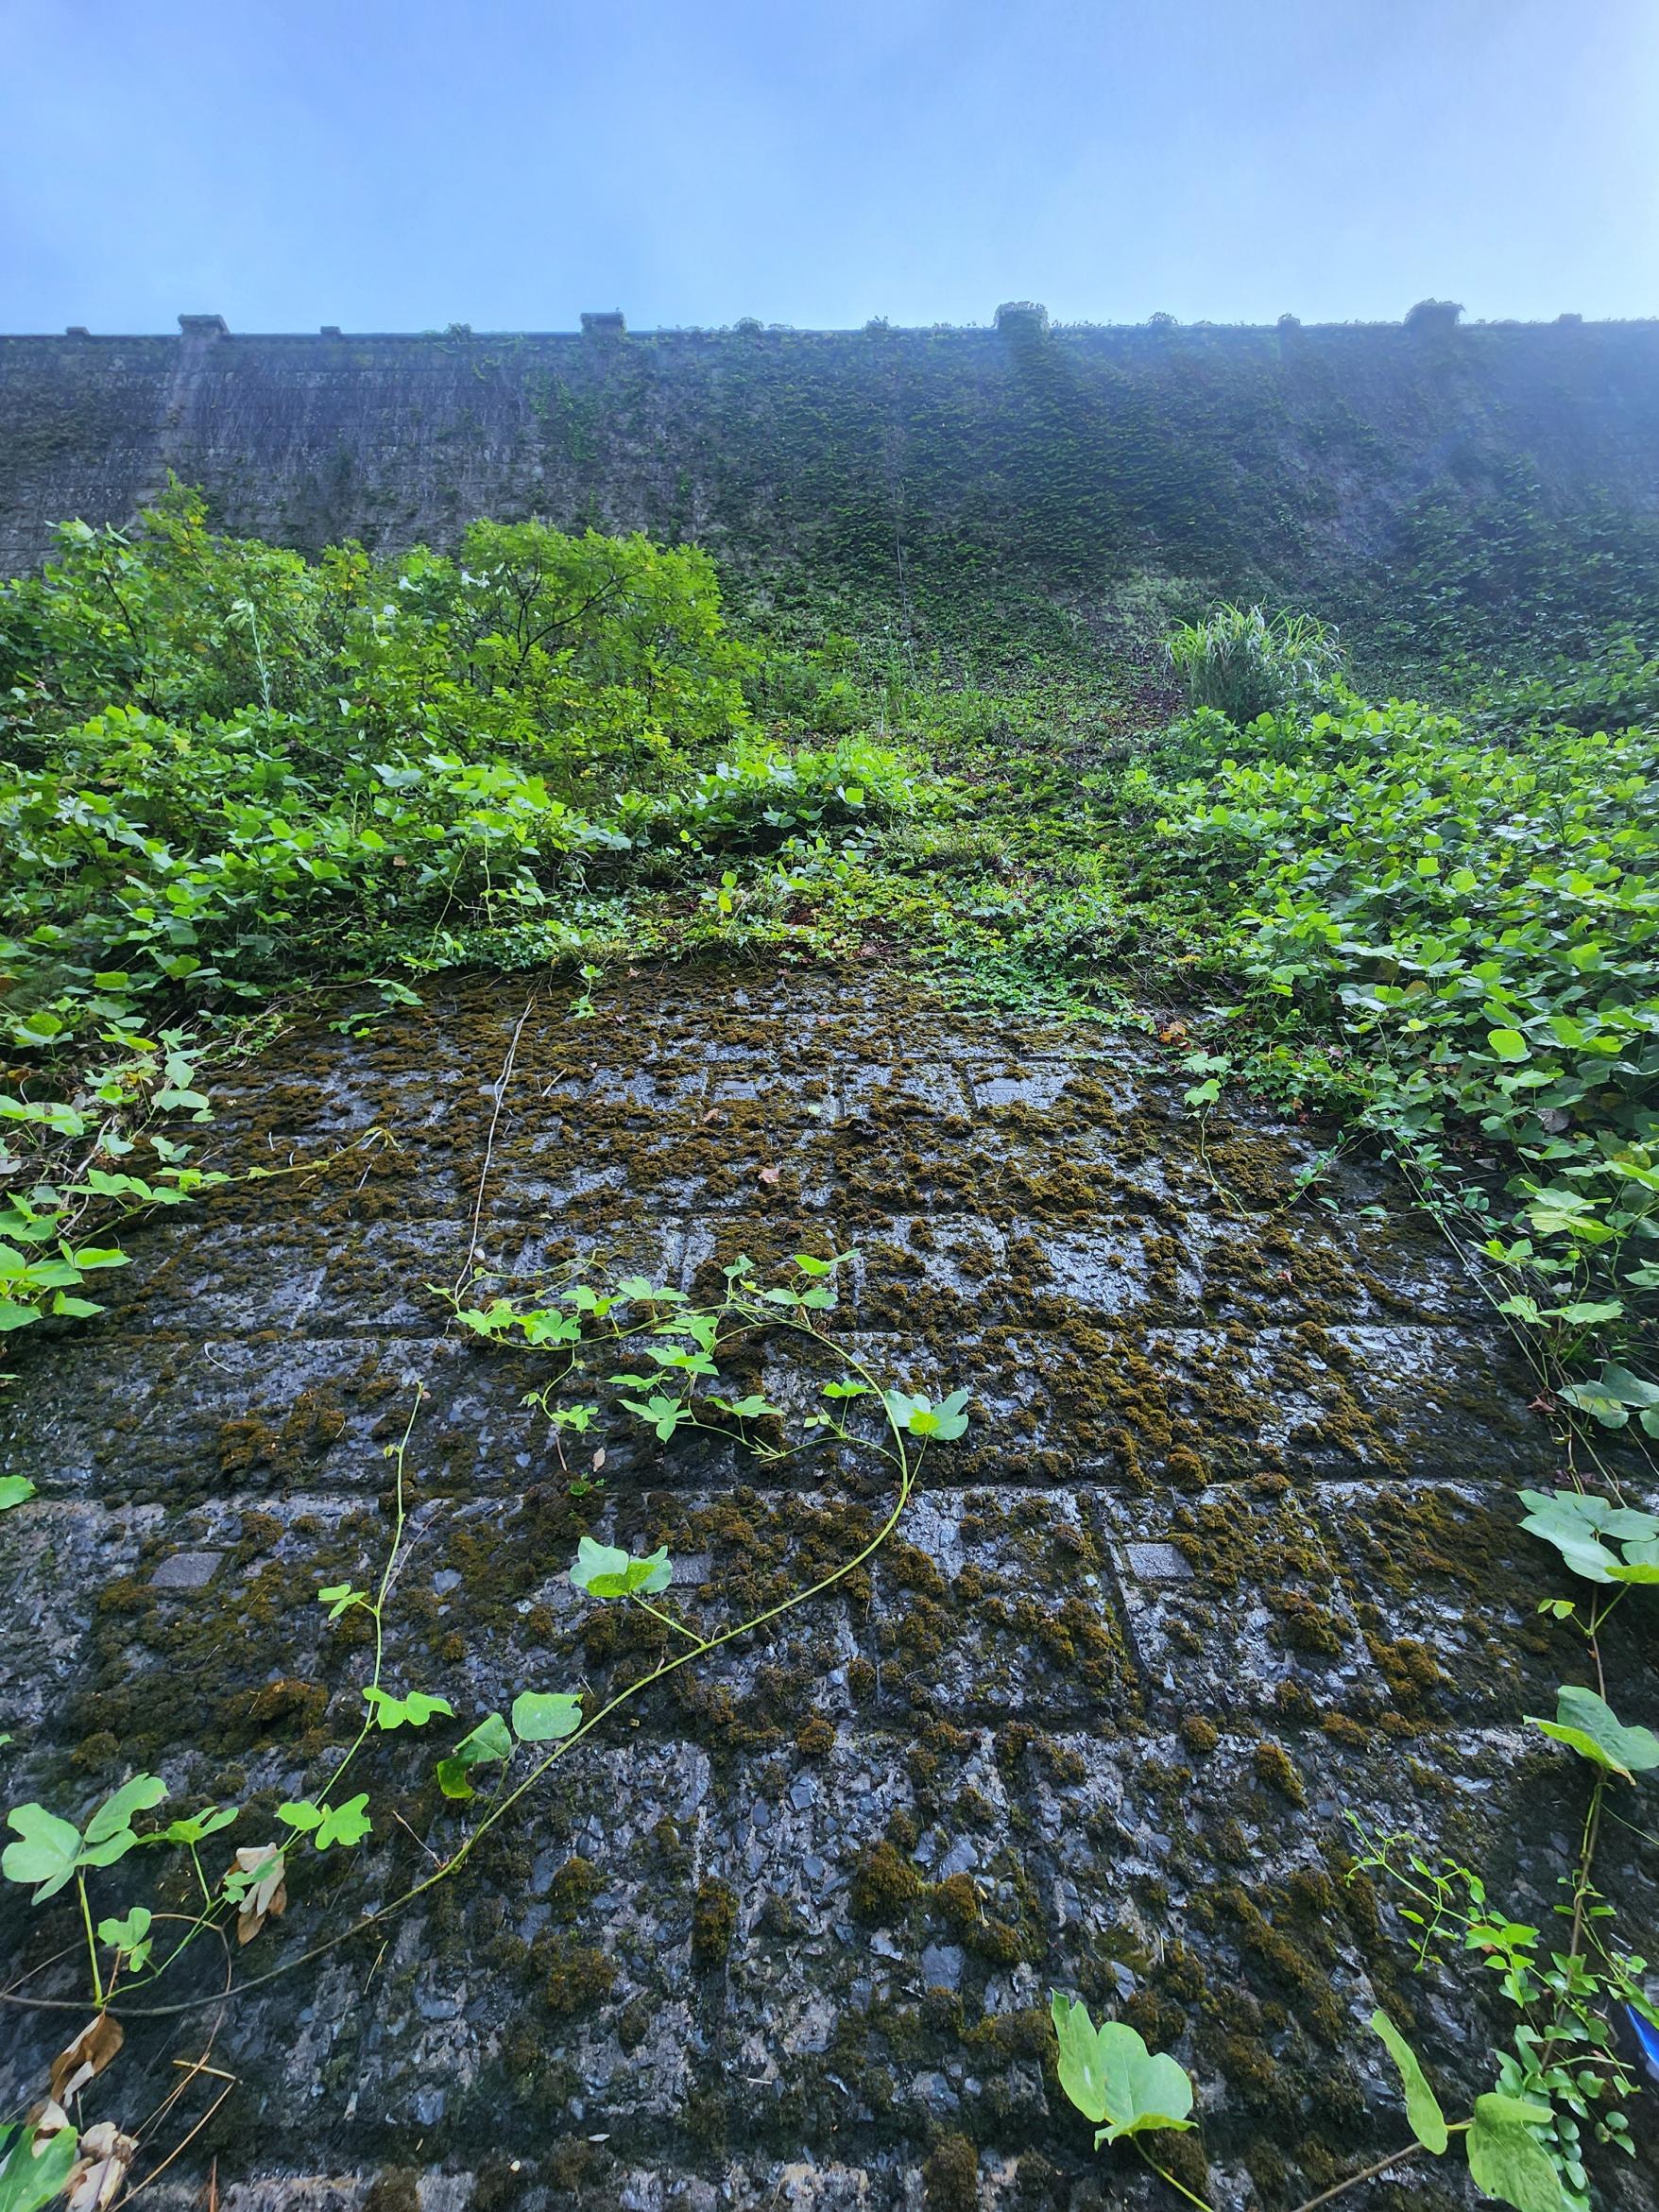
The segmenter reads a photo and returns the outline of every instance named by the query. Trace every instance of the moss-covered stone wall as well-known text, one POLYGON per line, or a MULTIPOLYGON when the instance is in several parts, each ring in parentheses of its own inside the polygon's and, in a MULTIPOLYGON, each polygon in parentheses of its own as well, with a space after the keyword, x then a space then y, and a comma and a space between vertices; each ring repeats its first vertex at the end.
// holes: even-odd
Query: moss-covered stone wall
POLYGON ((1659 322, 1601 325, 1117 328, 658 334, 619 337, 502 334, 118 337, 0 338, 0 567, 15 570, 41 557, 55 518, 123 522, 175 472, 206 487, 222 525, 308 548, 348 534, 378 545, 451 541, 470 518, 529 516, 701 540, 740 572, 790 593, 833 588, 891 602, 978 601, 1013 577, 1067 596, 1142 569, 1239 587, 1261 581, 1329 603, 1355 578, 1377 578, 1402 549, 1402 523, 1437 500, 1479 504, 1520 484, 1548 509, 1605 505, 1622 519, 1659 515, 1659 322))
MULTIPOLYGON (((237 1977, 291 1966, 223 2007, 224 1957, 204 1943, 168 1986, 198 2011, 127 2017, 128 2046, 102 2088, 145 2109, 204 2039, 239 2085, 156 2191, 168 2208, 218 2201, 242 2212, 522 2205, 526 2212, 1102 2212, 1174 2201, 1124 2152, 1100 2157, 1056 2086, 1044 2007, 1056 1985, 1117 2012, 1194 2070, 1204 2128, 1167 2153, 1222 2212, 1281 2212, 1404 2132, 1368 2012, 1397 2004, 1450 2098, 1487 2085, 1490 1974, 1418 1981, 1369 1883, 1344 1881, 1345 1809, 1470 1858, 1513 1911, 1544 1924, 1584 1789, 1566 1756, 1520 1724, 1576 1658, 1571 1631, 1536 1616, 1538 1575, 1511 1492, 1552 1465, 1530 1375, 1432 1229, 1379 1169, 1336 1160, 1317 1199, 1291 1200, 1321 1133, 1253 1112, 1217 1120, 1208 1147, 1133 1037, 960 1020, 907 985, 857 973, 624 979, 578 1022, 566 986, 464 978, 361 1042, 297 1027, 230 1102, 214 1139, 227 1165, 318 1155, 376 1126, 392 1140, 314 1180, 241 1184, 142 1232, 103 1322, 31 1330, 0 1409, 0 1466, 41 1485, 0 1529, 0 1689, 10 1791, 81 1812, 140 1763, 186 1799, 245 1806, 229 1842, 258 1843, 277 1804, 324 1775, 356 1727, 371 1638, 315 1603, 317 1586, 375 1575, 392 1525, 385 1449, 426 1386, 407 1464, 414 1537, 391 1612, 388 1679, 446 1693, 463 1717, 505 1705, 520 1686, 615 1688, 660 1652, 660 1624, 583 1603, 564 1575, 580 1533, 676 1556, 675 1598, 696 1618, 768 1603, 857 1552, 885 1507, 865 1464, 821 1454, 761 1467, 707 1435, 661 1443, 607 1410, 604 1486, 579 1492, 533 1405, 547 1358, 463 1341, 427 1284, 453 1280, 474 1239, 491 1269, 537 1270, 577 1252, 704 1294, 727 1260, 859 1248, 833 1328, 907 1388, 970 1390, 973 1426, 935 1450, 895 1540, 842 1588, 659 1688, 541 1786, 465 1874, 317 1960, 291 1963, 402 1889, 461 1829, 430 1773, 458 1726, 385 1736, 363 1758, 376 1832, 363 1852, 298 1860, 286 1918, 242 1955, 237 1977)), ((73 1905, 31 1912, 13 1888, 0 1902, 0 1948, 29 1996, 74 2003, 73 1905)), ((80 2017, 18 2009, 0 2022, 0 2098, 21 2101, 80 2017)), ((1652 1867, 1634 1830, 1608 1837, 1601 1877, 1633 1928, 1652 1925, 1652 1867)), ((155 1854, 98 1892, 179 1908, 189 1882, 155 1854)), ((1468 2202, 1451 2161, 1413 2168, 1392 2203, 1442 2212, 1468 2202)), ((1653 1655, 1631 1633, 1616 1652, 1635 1711, 1651 1709, 1653 1655)), ((1643 2170, 1610 2175, 1607 2212, 1648 2202, 1643 2170)))

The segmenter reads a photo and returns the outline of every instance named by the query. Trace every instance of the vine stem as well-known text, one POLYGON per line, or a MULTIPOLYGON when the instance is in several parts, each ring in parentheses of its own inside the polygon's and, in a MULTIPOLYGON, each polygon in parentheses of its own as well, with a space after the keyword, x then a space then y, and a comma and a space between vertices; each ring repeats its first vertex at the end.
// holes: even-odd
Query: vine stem
MULTIPOLYGON (((1571 1925, 1567 1958, 1575 1963, 1582 1956, 1584 1909, 1591 1889, 1590 1877, 1599 1834, 1599 1819, 1607 1778, 1605 1771, 1597 1771, 1584 1821, 1578 1861, 1575 1872, 1571 1925)), ((1540 2073, 1548 2068, 1562 2030, 1562 2016, 1566 2001, 1565 1997, 1558 2000, 1554 2022, 1540 2050, 1537 2063, 1540 2073)))
MULTIPOLYGON (((857 1356, 839 1345, 833 1346, 844 1366, 859 1376, 882 1408, 893 1445, 877 1449, 898 1469, 898 1491, 881 1526, 848 1560, 771 1606, 668 1658, 623 1689, 536 1764, 511 1791, 501 1796, 448 1859, 400 1896, 283 1963, 214 1995, 156 2006, 123 2006, 123 2018, 173 2017, 229 2001, 333 1951, 341 1944, 399 1914, 460 1869, 483 1839, 554 1766, 626 1704, 693 1660, 754 1632, 836 1586, 862 1567, 894 1534, 911 1499, 926 1445, 924 1437, 914 1463, 875 1373, 857 1356)), ((784 1328, 824 1349, 828 1342, 811 1325, 778 1311, 733 1300, 728 1305, 752 1329, 784 1328)), ((28 1998, 3 1991, 6 2000, 34 2009, 77 2009, 72 2000, 28 1998)), ((399 1502, 402 1507, 402 1457, 422 1398, 418 1395, 400 1448, 399 1502)), ((332 1790, 368 1731, 367 1723, 326 1788, 332 1790)), ((384 1603, 396 1560, 395 1547, 382 1578, 377 1606, 384 1603)))
POLYGON ((1199 2208, 1199 2212, 1215 2212, 1215 2208, 1205 2199, 1198 2196, 1153 2158, 1137 2138, 1135 2147, 1144 2162, 1154 2174, 1189 2202, 1199 2208))
MULTIPOLYGON (((453 1858, 434 1875, 382 1912, 381 1917, 402 1909, 463 1863, 489 1829, 561 1758, 624 1704, 697 1657, 755 1631, 839 1584, 871 1557, 896 1530, 909 1501, 915 1477, 898 1425, 890 1413, 885 1415, 896 1449, 881 1452, 899 1467, 898 1494, 883 1525, 857 1553, 813 1584, 671 1658, 623 1689, 536 1765, 463 1842, 453 1858)), ((877 1378, 864 1363, 841 1348, 843 1363, 861 1375, 884 1408, 884 1400, 877 1378)), ((754 1329, 776 1325, 777 1317, 772 1311, 738 1305, 754 1329)), ((783 1326, 821 1346, 825 1341, 807 1324, 784 1315, 783 1326)))
MULTIPOLYGON (((1366 2182, 1378 2177, 1413 2157, 1425 2146, 1413 2142, 1338 2182, 1296 2207, 1296 2212, 1310 2212, 1366 2182)), ((1202 2212, 1214 2212, 1214 2207, 1189 2188, 1164 2168, 1137 2141, 1136 2148, 1152 2171, 1202 2212)), ((1469 2121, 1451 2125, 1447 2134, 1466 2133, 1469 2121)))
POLYGON ((500 1117, 512 1073, 521 1035, 539 996, 539 986, 532 989, 513 1029, 500 1076, 495 1087, 493 1106, 463 1264, 453 1294, 457 1299, 475 1270, 475 1259, 481 1219, 500 1117))
MULTIPOLYGON (((1478 1266, 1449 1220, 1446 1207, 1434 1186, 1434 1179, 1410 1138, 1395 1134, 1394 1157, 1417 1200, 1439 1229, 1477 1292, 1504 1322, 1518 1352, 1545 1393, 1553 1393, 1560 1379, 1559 1366, 1552 1365, 1547 1341, 1542 1350, 1534 1342, 1534 1331, 1505 1311, 1487 1279, 1487 1271, 1478 1266)), ((1625 1492, 1606 1464, 1586 1423, 1574 1421, 1567 1415, 1557 1440, 1564 1446, 1575 1483, 1580 1482, 1576 1462, 1581 1449, 1621 1503, 1625 1492)), ((1512 1270, 1512 1280, 1525 1279, 1512 1270)))
POLYGON ((1203 1108, 1195 1116, 1195 1131, 1201 1166, 1207 1181, 1227 1212, 1239 1219, 1242 1212, 1236 1194, 1223 1185, 1216 1174, 1209 1154, 1206 1140, 1208 1124, 1208 1108, 1203 1108))
MULTIPOLYGON (((421 1384, 417 1389, 402 1433, 391 1455, 395 1461, 394 1534, 375 1598, 368 1608, 375 1621, 375 1655, 368 1688, 379 1689, 384 1666, 384 1615, 387 1597, 400 1561, 407 1516, 405 1490, 405 1463, 408 1444, 426 1391, 421 1384)), ((146 1979, 149 1983, 157 1982, 205 1928, 214 1925, 214 1914, 219 1903, 205 1881, 194 1844, 190 1852, 204 1895, 204 1908, 173 1948, 146 1979)), ((325 1802, 339 1782, 374 1726, 376 1706, 370 1700, 357 1734, 316 1795, 325 1802)), ((287 1849, 287 1843, 272 1846, 273 1853, 287 1849)))
MULTIPOLYGON (((375 1625, 375 1651, 368 1689, 377 1690, 381 1687, 385 1652, 385 1609, 394 1576, 401 1562, 402 1540, 407 1522, 405 1465, 408 1444, 426 1392, 424 1384, 418 1384, 405 1426, 392 1454, 395 1469, 393 1538, 370 1610, 375 1625)), ((333 1775, 318 1792, 318 1801, 325 1800, 338 1784, 375 1724, 375 1701, 370 1698, 357 1735, 341 1758, 333 1775)))
POLYGON ((76 1880, 88 1950, 95 2010, 102 2012, 105 2006, 105 1994, 98 1965, 95 1937, 92 1921, 84 1874, 77 1872, 76 1880))
MULTIPOLYGON (((1413 2142, 1324 2190, 1296 2208, 1296 2212, 1314 2212, 1315 2207, 1327 2203, 1349 2189, 1387 2172, 1415 2156, 1424 2146, 1413 2142)), ((1447 2135, 1466 2132, 1470 2122, 1453 2123, 1447 2135)))
POLYGON ((665 1625, 691 1639, 700 1650, 708 1648, 703 1639, 698 1637, 696 1632, 653 1605, 636 1592, 632 1596, 635 1603, 643 1611, 665 1625))

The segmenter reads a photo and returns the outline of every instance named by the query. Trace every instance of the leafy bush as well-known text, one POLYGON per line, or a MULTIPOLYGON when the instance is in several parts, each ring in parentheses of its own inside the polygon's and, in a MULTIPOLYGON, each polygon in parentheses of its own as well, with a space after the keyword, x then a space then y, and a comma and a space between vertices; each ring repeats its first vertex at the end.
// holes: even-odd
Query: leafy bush
POLYGON ((417 743, 467 755, 512 750, 567 768, 607 749, 654 750, 714 740, 749 720, 741 682, 751 656, 726 632, 718 583, 710 558, 695 548, 662 549, 642 537, 568 536, 539 523, 473 523, 456 561, 419 549, 379 565, 354 544, 330 549, 316 565, 278 547, 210 534, 199 495, 175 483, 135 533, 61 524, 60 560, 0 590, 0 740, 53 729, 119 703, 177 723, 277 712, 302 717, 310 742, 336 751, 417 743))
POLYGON ((1413 304, 1404 317, 1405 328, 1415 333, 1449 331, 1455 329, 1463 312, 1462 302, 1427 298, 1413 304))
POLYGON ((1165 640, 1168 666, 1185 687, 1190 707, 1214 709, 1239 728, 1282 707, 1296 696, 1328 687, 1341 674, 1343 660, 1335 632, 1310 614, 1281 611, 1270 617, 1261 607, 1223 604, 1202 622, 1179 626, 1165 640))
MULTIPOLYGON (((713 568, 701 552, 524 524, 474 523, 456 561, 420 551, 378 565, 355 546, 333 549, 315 566, 282 549, 213 536, 197 495, 175 486, 135 534, 63 525, 60 561, 0 591, 0 868, 9 934, 0 937, 0 1037, 60 1054, 79 1037, 128 1039, 161 1004, 232 1005, 279 979, 358 971, 390 943, 427 965, 485 930, 553 923, 596 866, 616 873, 655 844, 693 861, 703 850, 770 849, 792 836, 912 807, 921 787, 914 762, 858 734, 846 693, 835 692, 832 740, 789 746, 756 729, 744 684, 766 691, 764 657, 727 635, 713 568)), ((825 683, 798 654, 781 678, 804 724, 825 683)))
POLYGON ((1618 628, 1583 654, 1552 661, 1537 674, 1518 677, 1470 670, 1464 675, 1468 718, 1482 731, 1505 734, 1512 730, 1561 725, 1585 734, 1659 722, 1659 657, 1648 650, 1629 631, 1618 628))
POLYGON ((1494 465, 1486 481, 1454 492, 1441 486, 1426 491, 1402 518, 1376 622, 1367 643, 1371 658, 1397 683, 1404 673, 1414 689, 1448 663, 1458 664, 1452 694, 1462 695, 1468 678, 1499 660, 1513 668, 1565 676, 1570 665, 1617 660, 1621 639, 1633 640, 1648 657, 1659 651, 1659 523, 1650 514, 1633 514, 1601 493, 1566 506, 1523 460, 1494 465))

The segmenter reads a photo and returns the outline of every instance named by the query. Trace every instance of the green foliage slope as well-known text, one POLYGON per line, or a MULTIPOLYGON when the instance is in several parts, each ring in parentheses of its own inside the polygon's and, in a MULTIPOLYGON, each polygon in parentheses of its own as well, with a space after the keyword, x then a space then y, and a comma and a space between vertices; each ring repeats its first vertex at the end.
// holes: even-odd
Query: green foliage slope
POLYGON ((65 526, 60 561, 0 593, 0 830, 9 934, 0 943, 0 1033, 36 1072, 0 1113, 51 1140, 91 1111, 121 1122, 204 1110, 195 1062, 280 989, 357 980, 393 1003, 427 969, 462 962, 580 964, 717 947, 798 958, 908 953, 978 996, 1085 1007, 1209 997, 1195 1104, 1237 1079, 1343 1113, 1404 1148, 1429 1181, 1446 1176, 1521 1312, 1555 1315, 1575 1346, 1594 1316, 1639 1330, 1659 1274, 1648 1241, 1659 1182, 1651 1090, 1659 1064, 1652 709, 1659 683, 1630 626, 1608 632, 1598 656, 1520 680, 1448 666, 1466 706, 1370 705, 1349 689, 1323 628, 1252 610, 1233 622, 1273 660, 1274 710, 1249 721, 1251 695, 1177 719, 1136 684, 1162 603, 1151 592, 1110 680, 1110 656, 1035 660, 1023 682, 965 689, 880 635, 860 640, 781 609, 745 640, 727 626, 713 566, 702 552, 523 524, 474 524, 458 554, 378 560, 348 544, 317 560, 209 532, 199 499, 177 487, 136 535, 65 526))

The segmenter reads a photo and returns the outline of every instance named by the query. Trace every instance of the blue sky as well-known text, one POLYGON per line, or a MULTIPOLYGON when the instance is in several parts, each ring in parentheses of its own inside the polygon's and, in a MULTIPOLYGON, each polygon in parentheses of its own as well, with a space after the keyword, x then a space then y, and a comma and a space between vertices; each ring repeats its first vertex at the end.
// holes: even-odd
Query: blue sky
POLYGON ((172 331, 179 311, 224 313, 232 329, 568 329, 583 308, 623 306, 634 327, 727 323, 744 315, 807 327, 987 321, 1001 299, 1036 298, 1059 319, 1138 321, 1154 310, 1211 320, 1396 318, 1420 296, 1459 298, 1473 317, 1659 314, 1659 6, 1647 0, 0 0, 0 330, 172 331))

